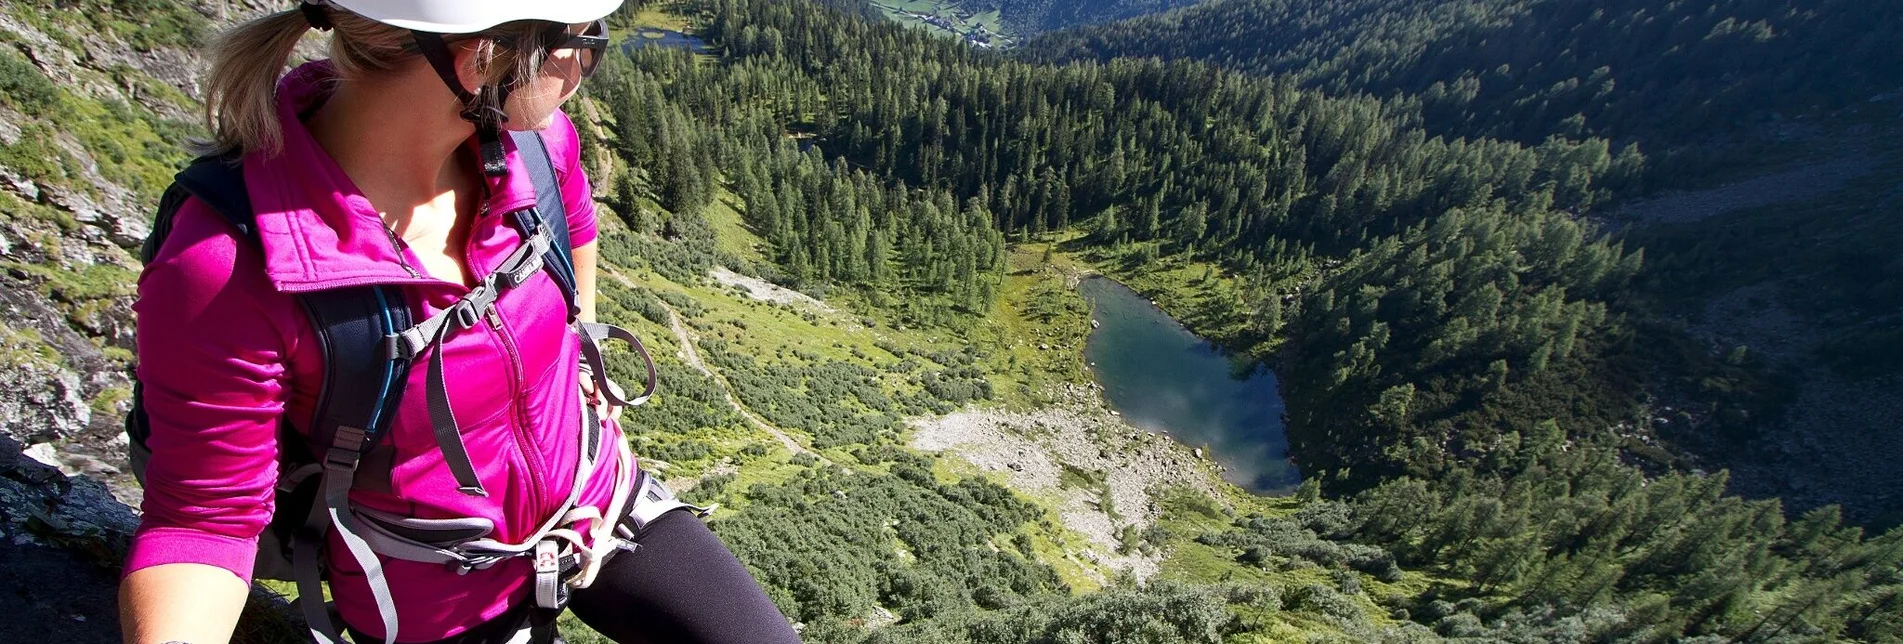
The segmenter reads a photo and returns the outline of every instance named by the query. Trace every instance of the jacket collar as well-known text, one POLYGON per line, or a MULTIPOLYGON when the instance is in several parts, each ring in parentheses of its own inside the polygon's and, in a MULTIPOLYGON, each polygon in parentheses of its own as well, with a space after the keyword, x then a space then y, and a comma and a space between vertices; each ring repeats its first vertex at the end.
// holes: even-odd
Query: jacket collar
MULTIPOLYGON (((404 267, 399 252, 376 209, 314 138, 298 117, 326 99, 337 75, 326 60, 298 66, 279 82, 277 110, 283 137, 283 151, 271 157, 257 151, 246 155, 242 170, 255 215, 268 279, 282 292, 295 293, 366 284, 437 283, 429 278, 413 277, 404 267)), ((510 138, 503 140, 510 172, 506 177, 488 179, 491 197, 487 207, 491 217, 535 205, 534 188, 510 138)))

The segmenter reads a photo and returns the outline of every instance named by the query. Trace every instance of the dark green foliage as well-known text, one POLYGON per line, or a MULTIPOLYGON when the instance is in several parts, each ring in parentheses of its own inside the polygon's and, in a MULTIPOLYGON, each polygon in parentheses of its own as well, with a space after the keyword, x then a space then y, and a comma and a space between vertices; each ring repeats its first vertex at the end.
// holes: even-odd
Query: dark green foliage
POLYGON ((1711 138, 1807 111, 1841 109, 1903 84, 1903 60, 1886 36, 1903 28, 1903 14, 1892 5, 1843 0, 1817 2, 1737 0, 1695 3, 1468 0, 1221 0, 1162 15, 1050 35, 1025 44, 1022 51, 1035 60, 1099 60, 1119 56, 1204 60, 1235 69, 1287 77, 1330 93, 1416 96, 1430 130, 1456 136, 1494 136, 1535 144, 1553 136, 1644 140, 1656 150, 1677 146, 1724 147, 1711 138))
POLYGON ((49 116, 58 105, 59 93, 53 82, 28 60, 8 48, 0 48, 0 101, 31 116, 49 116))
POLYGON ((1500 424, 1559 417, 1567 427, 1612 424, 1630 407, 1629 393, 1584 389, 1596 380, 1616 382, 1580 349, 1616 333, 1608 324, 1605 304, 1595 299, 1620 290, 1640 266, 1640 257, 1604 240, 1588 241, 1581 225, 1561 216, 1454 210, 1353 255, 1300 300, 1300 311, 1284 330, 1295 350, 1284 371, 1283 392, 1290 402, 1291 431, 1302 438, 1315 458, 1304 469, 1354 468, 1357 482, 1373 481, 1404 470, 1430 474, 1450 454, 1493 439, 1500 424), (1550 390, 1542 374, 1563 369, 1579 391, 1550 390), (1538 401, 1558 395, 1575 401, 1559 409, 1538 401))
POLYGON ((1169 238, 1180 247, 1242 249, 1263 260, 1316 249, 1339 252, 1453 207, 1479 207, 1501 200, 1511 212, 1588 207, 1611 185, 1627 184, 1643 159, 1603 141, 1543 141, 1533 147, 1494 141, 1429 138, 1412 103, 1328 97, 1286 81, 1255 79, 1195 63, 1124 59, 1054 68, 1010 62, 893 25, 863 23, 795 4, 724 0, 715 4, 707 36, 725 46, 728 57, 791 77, 779 103, 802 102, 807 86, 826 87, 829 112, 811 116, 819 145, 857 165, 918 187, 949 189, 957 200, 976 199, 1004 232, 1040 234, 1094 218, 1110 206, 1132 214, 1134 239, 1169 238), (812 36, 796 40, 767 37, 790 32, 812 36))
MULTIPOLYGON (((621 423, 628 434, 635 438, 637 447, 651 444, 643 441, 664 433, 674 437, 693 435, 700 431, 744 426, 744 422, 731 408, 719 383, 697 370, 657 355, 656 364, 660 385, 654 398, 647 404, 622 416, 621 423)), ((666 334, 667 314, 651 291, 636 287, 629 287, 614 278, 598 281, 597 317, 602 321, 636 329, 637 336, 648 338, 650 333, 666 334)), ((645 375, 638 356, 615 349, 618 343, 608 343, 606 355, 610 377, 627 387, 638 387, 645 375)), ((650 450, 637 450, 637 456, 674 460, 650 450)), ((624 233, 604 229, 603 239, 611 239, 624 233)), ((658 348, 649 346, 650 352, 659 353, 658 348)))
MULTIPOLYGON (((1562 613, 1609 607, 1624 613, 1624 632, 1649 634, 1643 640, 1695 635, 1720 635, 1740 641, 1773 641, 1781 633, 1894 633, 1894 621, 1867 611, 1871 598, 1880 602, 1897 592, 1895 569, 1903 560, 1903 530, 1864 540, 1860 529, 1842 525, 1836 509, 1817 510, 1788 523, 1776 502, 1755 502, 1721 496, 1726 478, 1672 474, 1648 481, 1638 470, 1619 464, 1612 450, 1589 444, 1568 445, 1557 435, 1536 433, 1508 458, 1501 476, 1457 469, 1436 484, 1398 478, 1363 495, 1354 505, 1360 523, 1357 538, 1389 546, 1405 563, 1437 565, 1520 608, 1560 607, 1562 613)), ((1445 621, 1441 627, 1467 630, 1478 624, 1470 620, 1464 627, 1445 621)))
POLYGON ((959 405, 976 400, 989 400, 993 394, 992 387, 981 371, 972 367, 968 367, 947 371, 926 373, 919 378, 927 394, 952 405, 959 405))
MULTIPOLYGON (((1328 83, 1401 83, 1436 77, 1393 66, 1342 67, 1340 82, 1317 76, 1254 77, 1195 62, 1121 59, 1056 67, 1019 62, 797 2, 710 0, 702 33, 721 51, 718 62, 660 53, 640 54, 626 77, 646 94, 615 113, 693 154, 711 154, 753 231, 768 241, 779 281, 858 286, 876 306, 912 307, 910 320, 944 321, 933 310, 982 311, 994 230, 1023 238, 1087 226, 1083 247, 1117 248, 1148 263, 1189 254, 1242 279, 1202 281, 1249 342, 1279 343, 1294 453, 1334 491, 1375 490, 1352 504, 1318 503, 1289 520, 1248 519, 1208 539, 1255 566, 1325 566, 1324 582, 1277 591, 1275 605, 1362 634, 1369 579, 1397 580, 1403 563, 1472 582, 1403 600, 1408 632, 1525 641, 1662 641, 1707 635, 1762 642, 1821 634, 1879 641, 1894 633, 1892 537, 1864 540, 1833 525, 1823 528, 1851 559, 1800 553, 1776 506, 1721 498, 1721 483, 1670 474, 1651 483, 1616 459, 1621 448, 1671 466, 1671 453, 1634 447, 1610 436, 1656 384, 1686 377, 1729 390, 1753 390, 1750 356, 1661 374, 1652 351, 1676 345, 1649 319, 1628 319, 1644 255, 1577 216, 1637 190, 1647 164, 1634 140, 1594 119, 1654 105, 1676 89, 1620 84, 1595 114, 1572 120, 1575 90, 1539 79, 1571 71, 1584 55, 1546 52, 1544 45, 1599 37, 1591 19, 1578 35, 1488 46, 1549 53, 1542 68, 1481 69, 1476 79, 1390 92, 1317 91, 1328 83), (713 134, 670 134, 676 111, 713 134), (1492 121, 1448 121, 1454 107, 1492 121), (1518 139, 1449 138, 1444 132, 1518 139), (1484 74, 1530 79, 1518 86, 1484 74)), ((867 447, 853 452, 891 475, 826 471, 747 491, 737 525, 776 599, 827 641, 1201 641, 1252 628, 1220 615, 1186 630, 1168 614, 1096 612, 1108 599, 1041 598, 999 584, 910 569, 876 519, 847 516, 854 484, 912 486, 1000 526, 1020 518, 987 516, 991 491, 938 485, 928 463, 867 447), (875 603, 898 611, 907 623, 866 634, 838 621, 868 617, 875 603)), ((887 345, 920 394, 893 397, 872 370, 801 354, 772 363, 712 342, 707 351, 751 409, 825 447, 889 444, 900 417, 983 397, 981 376, 959 355, 923 356, 887 345)), ((641 171, 624 202, 659 198, 691 208, 693 165, 632 149, 641 171)), ((956 564, 979 571, 1031 549, 1027 540, 999 538, 995 558, 956 564)), ((1204 598, 1212 616, 1239 609, 1214 588, 1179 592, 1204 598)), ((632 224, 661 239, 680 239, 659 216, 632 224)), ((1664 110, 1640 129, 1709 113, 1664 110)), ((1493 17, 1574 8, 1538 2, 1493 17)), ((1468 54, 1452 47, 1420 54, 1430 61, 1468 54)), ((1127 592, 1110 594, 1130 607, 1155 598, 1127 592)), ((1845 265, 1888 266, 1851 256, 1845 265)))
POLYGON ((968 0, 957 3, 960 8, 975 13, 997 10, 1007 30, 1024 35, 1078 26, 1095 24, 1164 11, 1177 7, 1193 4, 1193 0, 968 0))
POLYGON ((658 235, 641 234, 624 230, 616 234, 603 234, 600 240, 601 257, 606 261, 632 268, 649 268, 671 280, 690 282, 701 278, 718 262, 715 231, 700 214, 673 214, 666 219, 664 234, 658 235))
POLYGON ((956 642, 978 644, 1107 644, 1129 642, 1152 644, 1218 644, 1227 635, 1244 630, 1232 611, 1245 606, 1279 607, 1274 593, 1264 589, 1183 586, 1162 584, 1143 588, 1118 589, 1076 597, 1044 597, 997 611, 959 613, 921 624, 903 624, 871 632, 824 629, 807 632, 812 641, 871 644, 935 644, 956 642))
POLYGON ((744 405, 775 425, 813 435, 815 447, 825 448, 849 444, 874 444, 895 434, 900 425, 899 418, 914 411, 901 408, 881 387, 880 373, 860 365, 839 361, 809 362, 805 364, 763 363, 750 355, 733 352, 725 342, 714 340, 701 343, 708 361, 721 369, 744 405))
POLYGON ((886 606, 910 622, 973 608, 982 597, 995 606, 1014 602, 1010 598, 1042 595, 1063 590, 1055 574, 1042 564, 991 546, 1041 514, 1033 506, 1017 500, 1006 489, 974 479, 942 486, 918 466, 901 460, 892 474, 835 469, 807 470, 785 485, 756 485, 745 492, 745 511, 712 526, 750 568, 784 612, 798 621, 821 622, 869 615, 874 605, 886 606))
POLYGON ((725 183, 739 199, 727 204, 742 211, 750 228, 767 241, 775 266, 762 272, 777 281, 807 288, 838 284, 865 288, 878 304, 898 307, 910 320, 941 324, 988 310, 1003 261, 1003 240, 980 201, 958 206, 946 192, 917 194, 839 162, 828 163, 821 150, 786 138, 805 125, 824 100, 812 79, 787 76, 780 67, 743 59, 732 64, 700 65, 686 52, 646 47, 608 60, 594 86, 614 119, 614 150, 630 167, 614 179, 614 204, 637 234, 629 253, 654 252, 654 238, 685 244, 679 251, 660 247, 661 258, 646 260, 670 276, 702 273, 714 262, 744 267, 745 259, 718 256, 699 213, 725 183), (664 212, 647 207, 651 198, 664 212))
MULTIPOLYGON (((670 101, 665 94, 667 79, 641 66, 626 65, 626 58, 611 56, 601 70, 601 81, 592 85, 592 92, 604 103, 615 120, 612 128, 615 154, 634 168, 621 177, 637 191, 632 194, 621 185, 614 186, 616 200, 623 211, 635 211, 640 190, 655 195, 661 207, 677 215, 692 215, 710 202, 716 185, 714 135, 703 128, 678 104, 670 101)), ((646 61, 660 62, 670 59, 646 49, 636 49, 634 54, 646 61)), ((631 222, 638 232, 661 233, 651 227, 652 221, 631 222)))
POLYGON ((1380 547, 1338 542, 1351 537, 1347 506, 1334 503, 1321 503, 1308 509, 1344 516, 1321 519, 1323 531, 1314 529, 1317 518, 1271 519, 1255 516, 1236 519, 1235 530, 1201 535, 1196 540, 1201 543, 1228 547, 1234 549, 1240 562, 1263 567, 1284 566, 1293 559, 1345 573, 1360 572, 1388 582, 1400 581, 1403 574, 1393 555, 1380 547), (1344 530, 1338 534, 1330 534, 1335 530, 1344 530))
POLYGON ((880 288, 900 285, 918 294, 943 295, 968 312, 987 311, 995 289, 995 276, 1003 263, 1004 243, 983 204, 969 200, 961 210, 946 192, 936 191, 923 199, 897 186, 886 188, 872 175, 837 162, 828 167, 817 153, 802 150, 792 141, 782 141, 763 157, 742 156, 738 187, 749 223, 773 244, 776 259, 792 283, 829 282, 880 288))
POLYGON ((640 441, 636 441, 636 450, 643 456, 672 463, 683 463, 703 460, 712 455, 713 449, 711 445, 697 440, 687 440, 678 442, 655 444, 648 444, 640 441))

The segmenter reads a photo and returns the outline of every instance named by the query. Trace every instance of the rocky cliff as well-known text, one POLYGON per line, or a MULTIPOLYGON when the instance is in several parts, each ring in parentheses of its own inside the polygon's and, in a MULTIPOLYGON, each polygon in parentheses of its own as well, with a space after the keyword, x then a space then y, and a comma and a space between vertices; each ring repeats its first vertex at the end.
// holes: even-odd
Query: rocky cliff
MULTIPOLYGON (((159 191, 186 155, 181 144, 195 132, 201 64, 195 49, 223 23, 264 10, 263 3, 207 0, 185 3, 113 0, 23 0, 0 4, 0 604, 17 610, 0 611, 0 631, 8 642, 118 642, 115 588, 128 537, 137 525, 138 488, 126 471, 122 419, 129 399, 137 254, 159 191)), ((266 612, 282 611, 282 601, 253 603, 266 612)), ((254 624, 239 639, 260 639, 254 624)))

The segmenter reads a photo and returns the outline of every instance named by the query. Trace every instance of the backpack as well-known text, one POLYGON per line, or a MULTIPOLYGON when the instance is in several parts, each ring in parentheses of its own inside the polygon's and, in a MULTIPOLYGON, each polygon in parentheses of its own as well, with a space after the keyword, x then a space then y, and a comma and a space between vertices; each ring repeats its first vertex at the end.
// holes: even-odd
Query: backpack
MULTIPOLYGON (((390 639, 396 635, 395 609, 375 554, 478 568, 515 555, 536 557, 538 607, 559 609, 564 602, 578 556, 541 532, 533 544, 505 545, 479 540, 482 532, 456 520, 427 521, 370 514, 349 506, 346 495, 358 483, 357 470, 393 467, 388 449, 379 449, 406 388, 411 362, 453 327, 455 314, 415 322, 400 287, 370 284, 297 294, 321 341, 325 376, 307 437, 299 436, 287 419, 279 426, 280 466, 274 514, 260 537, 253 577, 297 582, 300 597, 321 598, 326 571, 322 559, 328 531, 335 526, 369 578, 390 639), (465 552, 459 547, 474 540, 491 545, 491 549, 465 552)), ((653 393, 657 378, 651 358, 631 332, 607 325, 577 322, 576 282, 565 208, 545 144, 535 132, 511 132, 535 188, 537 206, 510 214, 524 244, 488 282, 487 306, 503 291, 544 269, 556 281, 567 302, 570 322, 582 336, 583 360, 592 370, 599 394, 622 406, 642 405, 653 393), (607 377, 598 343, 611 338, 629 343, 647 364, 644 393, 628 400, 607 377)), ((197 197, 231 225, 239 238, 258 244, 256 222, 237 158, 201 156, 180 172, 161 198, 151 232, 142 249, 142 262, 151 263, 171 230, 175 214, 190 198, 197 197)), ((617 490, 615 512, 630 500, 632 526, 615 525, 616 536, 627 537, 659 513, 684 506, 643 473, 625 491, 617 490)), ((481 494, 446 406, 437 414, 441 361, 432 359, 431 413, 441 448, 466 493, 481 494)), ((150 422, 142 402, 143 388, 135 379, 131 409, 125 419, 131 468, 142 484, 149 459, 150 422)), ((320 601, 300 601, 317 642, 341 641, 320 601)), ((600 426, 591 405, 584 404, 583 469, 595 467, 600 426)), ((633 459, 623 442, 620 456, 630 468, 633 459)), ((629 542, 601 546, 633 549, 629 542)))

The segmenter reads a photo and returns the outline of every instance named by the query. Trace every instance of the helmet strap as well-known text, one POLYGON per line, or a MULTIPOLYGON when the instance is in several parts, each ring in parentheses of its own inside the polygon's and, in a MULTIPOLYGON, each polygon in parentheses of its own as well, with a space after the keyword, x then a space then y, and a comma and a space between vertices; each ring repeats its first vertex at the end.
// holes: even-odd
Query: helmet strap
POLYGON ((412 36, 421 54, 457 98, 461 108, 460 117, 476 126, 481 165, 486 176, 497 177, 508 175, 508 169, 499 126, 509 119, 503 108, 514 82, 513 78, 507 79, 497 89, 484 88, 472 94, 463 85, 457 72, 454 57, 441 35, 431 32, 412 30, 412 36))

